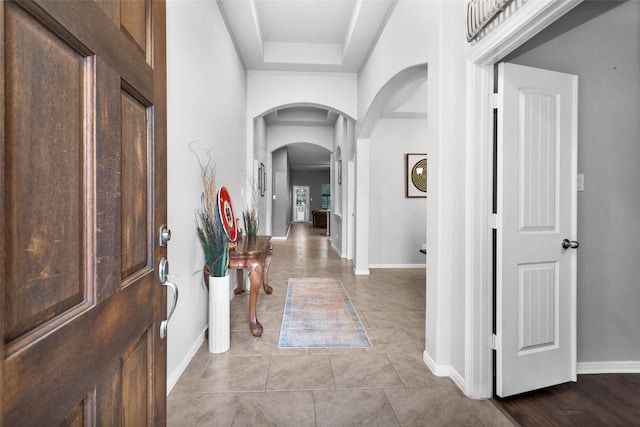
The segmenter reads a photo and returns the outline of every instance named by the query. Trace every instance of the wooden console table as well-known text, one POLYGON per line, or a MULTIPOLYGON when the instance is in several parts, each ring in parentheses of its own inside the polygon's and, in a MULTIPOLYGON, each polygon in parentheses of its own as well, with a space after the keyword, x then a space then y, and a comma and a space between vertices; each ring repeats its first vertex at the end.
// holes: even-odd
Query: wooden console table
POLYGON ((328 212, 329 211, 320 211, 314 210, 313 212, 312 210, 313 222, 313 227, 326 228, 327 228, 328 212))
POLYGON ((234 292, 236 295, 243 292, 243 278, 242 269, 249 269, 250 291, 249 318, 250 329, 253 336, 260 337, 263 332, 263 328, 256 317, 256 306, 260 285, 262 284, 266 293, 271 295, 272 289, 268 284, 268 272, 272 254, 271 236, 261 235, 251 238, 244 236, 238 238, 235 244, 235 248, 229 251, 229 268, 239 270, 238 275, 238 285, 234 292))

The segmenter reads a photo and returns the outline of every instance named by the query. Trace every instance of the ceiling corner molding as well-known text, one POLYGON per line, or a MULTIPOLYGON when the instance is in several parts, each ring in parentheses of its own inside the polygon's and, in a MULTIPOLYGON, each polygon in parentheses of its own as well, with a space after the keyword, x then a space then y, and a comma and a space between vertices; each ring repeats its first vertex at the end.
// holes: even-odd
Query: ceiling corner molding
POLYGON ((378 42, 380 37, 390 18, 399 0, 390 0, 389 4, 378 28, 378 30, 370 43, 369 48, 366 52, 363 58, 357 71, 358 74, 360 74, 366 65, 370 57, 378 42))
POLYGON ((355 4, 354 3, 354 8, 352 12, 350 23, 344 38, 343 47, 343 59, 350 46, 352 41, 352 37, 355 30, 356 24, 358 20, 362 6, 363 0, 357 0, 355 4))
POLYGON ((256 0, 249 0, 252 18, 255 31, 259 46, 260 46, 261 54, 264 55, 264 44, 260 24, 256 7, 256 0))

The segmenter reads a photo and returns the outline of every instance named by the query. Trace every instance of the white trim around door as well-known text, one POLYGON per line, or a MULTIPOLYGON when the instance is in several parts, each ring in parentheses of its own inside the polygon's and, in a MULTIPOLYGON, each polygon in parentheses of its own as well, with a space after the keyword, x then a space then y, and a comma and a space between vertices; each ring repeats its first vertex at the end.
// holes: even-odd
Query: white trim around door
POLYGON ((537 0, 526 2, 506 20, 472 47, 467 58, 467 97, 466 164, 465 263, 465 394, 472 398, 489 398, 493 396, 491 335, 493 306, 492 299, 492 245, 491 221, 493 189, 492 177, 493 165, 493 132, 492 127, 493 111, 489 104, 490 95, 493 91, 493 67, 498 61, 579 4, 583 0, 537 0))

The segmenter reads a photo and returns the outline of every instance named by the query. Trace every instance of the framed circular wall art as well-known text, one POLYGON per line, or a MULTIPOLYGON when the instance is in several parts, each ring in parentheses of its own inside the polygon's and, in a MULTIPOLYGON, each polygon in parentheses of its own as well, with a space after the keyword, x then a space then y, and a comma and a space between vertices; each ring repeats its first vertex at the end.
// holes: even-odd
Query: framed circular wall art
POLYGON ((427 155, 419 153, 408 153, 406 156, 406 198, 425 198, 427 193, 427 155))

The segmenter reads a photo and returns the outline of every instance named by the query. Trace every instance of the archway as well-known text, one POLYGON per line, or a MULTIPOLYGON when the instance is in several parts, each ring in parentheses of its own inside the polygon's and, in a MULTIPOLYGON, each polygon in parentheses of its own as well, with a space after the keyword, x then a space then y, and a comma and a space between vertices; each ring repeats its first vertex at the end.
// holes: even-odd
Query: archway
MULTIPOLYGON (((263 226, 260 230, 275 237, 286 237, 286 230, 291 219, 290 210, 284 206, 291 206, 292 169, 307 170, 307 175, 321 175, 326 171, 327 181, 322 184, 331 184, 333 193, 333 154, 335 150, 346 145, 344 128, 346 122, 355 122, 352 118, 337 109, 324 105, 309 103, 296 103, 273 107, 254 118, 253 159, 255 174, 262 164, 266 173, 266 188, 259 204, 263 226), (290 154, 303 159, 293 159, 290 154)), ((314 203, 323 200, 321 185, 316 185, 311 191, 318 194, 312 197, 314 203)))
MULTIPOLYGON (((357 215, 356 230, 356 242, 354 268, 355 274, 369 274, 370 260, 370 221, 371 213, 369 199, 371 189, 370 185, 371 179, 371 147, 370 140, 374 131, 385 113, 396 109, 416 93, 417 88, 423 85, 426 89, 427 73, 427 63, 412 66, 400 71, 387 82, 379 91, 373 100, 362 122, 358 124, 356 143, 356 179, 358 188, 355 208, 357 215)), ((426 120, 426 91, 424 97, 426 120)), ((426 224, 426 207, 423 218, 426 224)), ((422 151, 427 152, 426 145, 422 151)))

